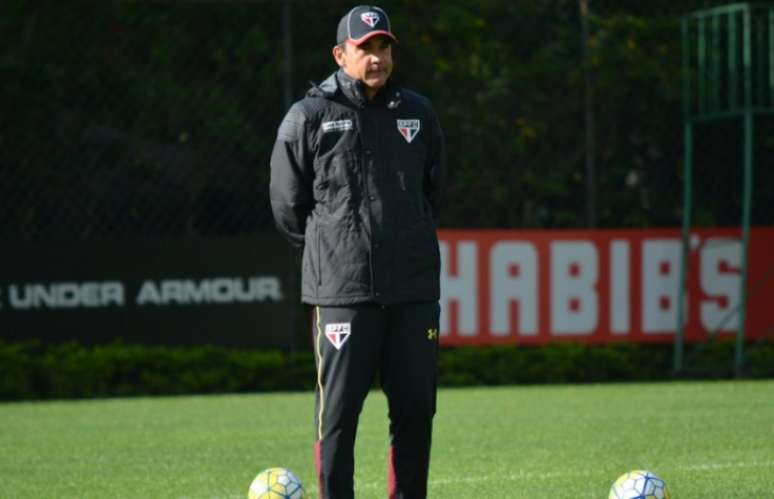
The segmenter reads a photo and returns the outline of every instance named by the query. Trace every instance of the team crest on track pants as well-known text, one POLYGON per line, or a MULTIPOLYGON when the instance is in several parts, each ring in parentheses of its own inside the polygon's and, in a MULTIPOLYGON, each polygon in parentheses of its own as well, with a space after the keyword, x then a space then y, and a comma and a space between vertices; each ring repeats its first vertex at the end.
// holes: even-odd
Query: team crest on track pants
POLYGON ((315 423, 315 454, 321 499, 353 499, 354 445, 359 416, 365 399, 378 372, 388 402, 390 439, 387 459, 388 497, 392 499, 425 499, 431 446, 432 422, 436 406, 436 370, 438 350, 439 305, 435 302, 390 305, 366 304, 341 307, 314 306, 312 319, 317 377, 315 423))

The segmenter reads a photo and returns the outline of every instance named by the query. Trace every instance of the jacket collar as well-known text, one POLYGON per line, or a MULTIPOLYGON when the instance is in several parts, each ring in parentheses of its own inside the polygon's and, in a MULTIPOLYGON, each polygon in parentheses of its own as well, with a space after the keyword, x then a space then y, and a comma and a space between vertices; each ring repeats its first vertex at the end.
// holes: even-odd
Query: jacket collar
POLYGON ((335 75, 339 88, 347 99, 360 108, 364 107, 368 102, 363 83, 350 77, 340 68, 335 75))
MULTIPOLYGON (((363 108, 369 103, 364 90, 362 82, 354 79, 347 75, 343 70, 340 69, 331 75, 319 85, 314 85, 307 94, 311 96, 328 98, 332 98, 339 91, 351 102, 359 108, 363 108)), ((382 90, 374 97, 373 104, 384 103, 391 109, 395 108, 400 104, 401 98, 401 93, 397 85, 390 79, 382 90)))

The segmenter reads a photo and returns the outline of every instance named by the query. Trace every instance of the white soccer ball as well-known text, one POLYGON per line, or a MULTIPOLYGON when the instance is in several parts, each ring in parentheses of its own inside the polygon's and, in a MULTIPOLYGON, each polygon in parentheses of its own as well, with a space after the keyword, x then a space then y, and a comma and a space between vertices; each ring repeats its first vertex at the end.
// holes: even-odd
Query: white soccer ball
POLYGON ((258 474, 252 482, 249 489, 248 495, 248 499, 307 499, 308 497, 300 480, 294 473, 287 469, 279 467, 267 469, 258 474))
POLYGON ((663 480, 653 473, 645 470, 634 470, 621 475, 614 483, 611 488, 609 495, 609 499, 669 499, 669 493, 663 480))

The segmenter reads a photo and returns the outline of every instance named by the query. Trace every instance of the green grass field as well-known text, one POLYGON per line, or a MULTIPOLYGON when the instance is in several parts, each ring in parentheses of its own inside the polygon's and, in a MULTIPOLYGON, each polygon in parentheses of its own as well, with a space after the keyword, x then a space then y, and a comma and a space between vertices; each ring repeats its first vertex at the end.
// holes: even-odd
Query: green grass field
MULTIPOLYGON (((515 387, 441 390, 436 419, 429 497, 437 499, 492 498, 606 498, 610 484, 622 472, 637 468, 651 469, 667 481, 674 499, 774 499, 774 381, 515 387)), ((33 403, 5 403, 0 406, 0 498, 245 498, 251 478, 263 468, 280 465, 293 469, 306 484, 311 497, 317 497, 312 458, 312 394, 263 394, 255 395, 155 398, 33 403)), ((372 392, 363 413, 356 451, 356 494, 358 498, 385 498, 386 410, 382 393, 372 392)))

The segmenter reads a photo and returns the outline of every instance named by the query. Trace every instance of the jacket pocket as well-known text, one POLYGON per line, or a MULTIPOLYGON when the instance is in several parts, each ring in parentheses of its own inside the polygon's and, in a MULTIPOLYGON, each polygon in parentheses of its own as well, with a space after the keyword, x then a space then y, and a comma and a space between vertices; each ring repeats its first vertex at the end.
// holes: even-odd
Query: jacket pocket
POLYGON ((406 232, 406 238, 405 253, 402 258, 403 264, 403 277, 408 280, 419 279, 437 279, 440 271, 440 252, 436 232, 432 220, 426 219, 416 224, 406 232))
POLYGON ((351 205, 352 197, 352 186, 358 185, 357 172, 355 166, 355 154, 349 150, 337 150, 318 158, 314 161, 315 178, 313 183, 314 199, 321 209, 319 212, 324 215, 332 215, 351 205))
POLYGON ((370 286, 370 271, 367 238, 361 230, 353 230, 340 220, 329 224, 320 224, 319 229, 319 296, 327 298, 361 296, 369 294, 370 286))
POLYGON ((424 190, 424 168, 426 157, 423 147, 416 145, 416 147, 407 152, 402 159, 401 163, 396 172, 396 177, 395 181, 397 185, 395 190, 399 195, 402 208, 401 210, 405 221, 409 223, 418 222, 427 217, 426 202, 424 190))

